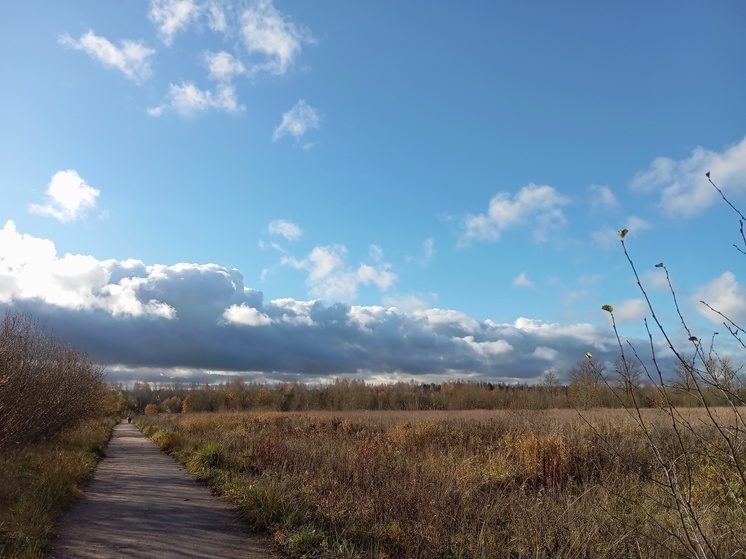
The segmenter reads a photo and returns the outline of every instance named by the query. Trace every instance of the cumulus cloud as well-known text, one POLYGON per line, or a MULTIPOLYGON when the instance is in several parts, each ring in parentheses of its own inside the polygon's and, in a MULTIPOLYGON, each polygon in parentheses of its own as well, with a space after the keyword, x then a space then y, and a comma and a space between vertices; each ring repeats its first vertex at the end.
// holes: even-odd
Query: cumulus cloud
POLYGON ((723 317, 702 305, 699 301, 703 301, 711 307, 735 323, 742 324, 746 322, 746 289, 738 283, 735 276, 732 272, 727 271, 718 277, 696 290, 692 298, 692 302, 703 317, 716 324, 723 324, 723 317))
POLYGON ((0 302, 7 304, 17 301, 43 301, 46 305, 69 310, 103 311, 114 317, 120 316, 173 318, 174 309, 161 301, 139 296, 138 292, 149 272, 141 262, 132 260, 118 262, 113 260, 99 261, 90 256, 66 254, 60 258, 57 254, 54 244, 48 240, 18 233, 14 221, 9 221, 0 232, 0 302))
POLYGON ((250 326, 261 326, 271 324, 272 320, 269 316, 263 313, 257 309, 246 304, 245 302, 239 305, 232 305, 226 309, 222 316, 228 323, 239 324, 250 326))
POLYGON ((245 74, 246 70, 242 62, 226 51, 221 51, 216 53, 209 51, 204 54, 205 62, 208 68, 210 78, 217 81, 229 81, 235 76, 245 74))
POLYGON ((714 181, 726 195, 743 193, 746 188, 746 137, 743 140, 720 153, 697 147, 688 158, 677 161, 666 157, 660 157, 654 160, 648 169, 636 175, 631 185, 634 190, 659 193, 659 204, 669 216, 689 217, 699 214, 708 208, 719 196, 704 174, 709 171, 714 181))
POLYGON ((306 28, 294 22, 275 8, 271 0, 258 0, 251 3, 241 14, 241 33, 244 44, 249 53, 262 56, 265 61, 252 67, 252 72, 265 71, 278 75, 285 74, 301 51, 304 44, 310 44, 314 42, 314 38, 306 28))
POLYGON ((151 0, 149 15, 150 20, 156 25, 162 40, 165 44, 170 46, 173 42, 174 36, 180 31, 188 27, 191 23, 195 21, 200 11, 194 0, 151 0))
POLYGON ((546 241, 549 233, 558 230, 566 224, 567 220, 561 208, 570 202, 569 198, 558 193, 553 187, 546 185, 541 186, 530 183, 511 198, 510 193, 500 192, 491 199, 487 214, 470 215, 466 217, 460 240, 461 244, 467 244, 472 241, 498 241, 503 231, 511 227, 525 225, 529 223, 533 226, 533 237, 538 241, 546 241))
POLYGON ((287 135, 290 135, 297 139, 303 136, 310 129, 318 128, 320 121, 317 111, 303 100, 299 100, 295 106, 283 115, 280 125, 274 130, 273 137, 273 142, 287 135))
POLYGON ((82 217, 90 210, 95 209, 97 200, 101 191, 90 186, 78 174, 74 169, 63 171, 58 171, 52 178, 47 188, 45 204, 33 204, 28 209, 33 213, 51 216, 63 222, 74 221, 82 217))
POLYGON ((229 83, 218 83, 214 91, 201 89, 191 82, 184 82, 180 84, 170 84, 169 90, 165 104, 148 109, 148 114, 155 117, 161 116, 165 110, 171 109, 181 116, 189 117, 203 111, 215 110, 233 113, 242 111, 246 108, 238 102, 235 87, 229 83))
POLYGON ((282 220, 275 220, 269 223, 268 232, 272 235, 276 235, 281 236, 290 241, 296 240, 302 237, 303 233, 300 227, 292 221, 280 219, 282 220))
MULTIPOLYGON (((12 312, 29 312, 103 364, 112 380, 229 379, 239 375, 248 381, 305 380, 312 382, 335 376, 359 376, 380 381, 421 379, 427 382, 455 378, 498 381, 505 379, 535 380, 550 366, 565 372, 589 350, 602 360, 614 360, 617 342, 609 330, 582 323, 560 324, 525 318, 503 324, 476 319, 462 312, 419 304, 410 310, 389 306, 363 306, 286 298, 265 301, 262 293, 245 285, 241 272, 214 264, 149 265, 137 260, 100 260, 88 255, 58 254, 52 241, 19 233, 11 220, 0 231, 0 303, 12 312)), ((356 275, 359 271, 329 257, 336 252, 328 247, 308 264, 322 278, 339 270, 356 275)), ((716 291, 736 281, 726 276, 711 287, 716 291)))
POLYGON ((152 71, 149 58, 156 52, 139 41, 122 40, 119 48, 103 37, 95 35, 91 29, 77 40, 73 39, 67 34, 60 36, 59 41, 62 45, 78 50, 82 50, 92 58, 109 67, 119 70, 129 79, 137 83, 144 81, 152 75, 152 71))
POLYGON ((358 287, 362 284, 374 284, 380 289, 385 291, 396 281, 397 275, 391 271, 389 263, 383 262, 377 262, 373 265, 362 263, 355 267, 349 265, 346 260, 347 250, 343 245, 315 247, 305 259, 300 260, 290 257, 284 257, 282 263, 308 272, 307 283, 311 296, 327 300, 353 301, 357 294, 358 287))

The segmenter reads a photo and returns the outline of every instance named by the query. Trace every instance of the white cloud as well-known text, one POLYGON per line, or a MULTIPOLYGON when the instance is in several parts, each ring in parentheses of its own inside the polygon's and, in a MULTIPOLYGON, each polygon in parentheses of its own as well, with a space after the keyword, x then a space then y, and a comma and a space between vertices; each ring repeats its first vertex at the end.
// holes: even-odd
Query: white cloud
POLYGON ((270 222, 268 229, 269 233, 273 235, 278 235, 283 237, 290 241, 296 240, 302 237, 303 233, 300 227, 293 222, 281 219, 270 222))
POLYGON ((395 274, 389 270, 386 264, 376 267, 365 264, 360 264, 356 272, 355 277, 358 284, 374 284, 382 290, 386 290, 393 285, 397 278, 396 274, 395 274))
POLYGON ((155 117, 161 116, 166 109, 171 109, 181 116, 192 116, 196 113, 211 110, 220 110, 231 113, 242 111, 246 108, 238 103, 234 86, 229 83, 219 83, 214 91, 202 90, 191 82, 185 82, 179 85, 171 84, 168 92, 166 104, 148 109, 148 114, 155 117))
POLYGON ((347 249, 342 245, 315 247, 305 260, 299 260, 289 257, 283 257, 282 264, 308 271, 307 283, 312 296, 328 300, 353 301, 357 294, 358 285, 364 284, 374 284, 382 290, 388 289, 397 280, 397 275, 391 271, 388 263, 382 262, 374 266, 362 263, 356 268, 351 267, 346 261, 347 249))
POLYGON ((613 192, 608 186, 598 185, 591 185, 589 189, 591 193, 591 205, 594 209, 598 208, 601 209, 610 209, 618 207, 619 204, 617 199, 613 192))
POLYGON ((80 177, 76 170, 58 171, 52 178, 46 192, 47 201, 44 205, 34 204, 28 208, 33 213, 51 216, 63 222, 74 221, 82 217, 90 210, 95 208, 100 191, 90 186, 80 177))
POLYGON ((313 43, 314 39, 308 30, 292 21, 276 9, 271 0, 257 0, 252 2, 250 7, 244 10, 241 17, 242 27, 242 34, 245 45, 250 54, 258 54, 266 57, 267 61, 252 68, 253 71, 267 71, 273 74, 284 74, 300 52, 303 44, 313 43))
POLYGON ((591 324, 584 323, 565 325, 534 319, 524 317, 520 317, 516 320, 514 325, 516 329, 537 336, 539 339, 544 338, 551 339, 574 338, 584 342, 589 346, 602 350, 607 349, 607 345, 603 343, 604 338, 599 332, 597 327, 591 324))
POLYGON ((54 244, 49 240, 18 234, 14 222, 9 221, 0 232, 0 301, 7 304, 17 300, 40 301, 60 308, 76 310, 104 310, 114 316, 155 316, 163 318, 172 318, 174 314, 172 307, 158 301, 149 299, 143 300, 137 294, 138 284, 143 280, 138 275, 145 269, 139 261, 126 261, 119 263, 112 260, 99 261, 90 256, 66 254, 62 257, 57 256, 54 244), (112 277, 123 273, 135 275, 112 282, 112 277))
POLYGON ((208 18, 208 24, 211 29, 218 32, 225 32, 228 26, 225 14, 221 7, 214 3, 209 5, 208 18))
POLYGON ((707 180, 705 173, 709 171, 713 180, 726 195, 743 193, 746 189, 746 137, 738 143, 719 153, 697 147, 688 158, 677 161, 663 157, 656 158, 648 169, 638 174, 632 181, 632 188, 648 192, 660 192, 659 205, 671 216, 689 217, 701 213, 711 205, 719 196, 717 192, 707 180))
POLYGON ((74 40, 67 34, 60 36, 59 40, 61 44, 74 49, 83 51, 106 66, 118 69, 128 78, 137 83, 144 81, 152 75, 149 57, 153 55, 156 51, 139 42, 127 40, 121 41, 121 46, 117 47, 105 38, 96 35, 90 30, 81 36, 79 40, 74 40))
POLYGON ((149 14, 149 18, 157 27, 162 40, 167 45, 171 45, 176 34, 190 25, 196 19, 199 14, 199 8, 193 0, 151 0, 151 5, 149 14))
POLYGON ((648 306, 644 299, 638 298, 628 299, 614 305, 614 316, 617 321, 621 323, 628 322, 640 322, 649 312, 648 306))
POLYGON ((534 285, 532 281, 528 278, 526 273, 527 272, 523 271, 513 279, 513 285, 517 287, 530 287, 534 285))
POLYGON ((700 303, 702 301, 735 323, 742 324, 746 321, 746 289, 738 283, 735 276, 732 272, 726 271, 722 275, 696 290, 692 297, 692 302, 703 317, 716 324, 722 324, 724 321, 723 317, 710 310, 700 303))
POLYGON ((483 341, 475 341, 474 336, 464 336, 463 340, 467 345, 477 353, 481 355, 498 355, 510 352, 514 349, 512 345, 505 340, 483 341))
POLYGON ((303 136, 309 129, 318 128, 320 119, 315 109, 309 105, 303 100, 299 100, 292 109, 283 114, 282 120, 279 126, 274 130, 273 139, 275 141, 286 135, 291 135, 297 139, 303 136))
POLYGON ((471 215, 466 216, 464 229, 460 241, 462 245, 473 241, 498 241, 503 231, 511 227, 530 223, 534 226, 533 235, 537 241, 545 241, 550 231, 559 230, 567 221, 562 211, 561 206, 568 204, 570 200, 557 192, 553 187, 545 185, 539 186, 532 183, 523 188, 511 199, 508 193, 500 192, 491 199, 487 214, 471 215))
POLYGON ((267 325, 273 322, 271 318, 257 309, 246 304, 246 302, 239 305, 232 305, 226 309, 222 316, 228 323, 240 324, 248 326, 258 326, 267 325))
POLYGON ((209 51, 205 53, 204 58, 208 68, 210 78, 219 81, 230 81, 234 76, 244 74, 246 70, 243 64, 231 54, 225 51, 214 53, 209 51))

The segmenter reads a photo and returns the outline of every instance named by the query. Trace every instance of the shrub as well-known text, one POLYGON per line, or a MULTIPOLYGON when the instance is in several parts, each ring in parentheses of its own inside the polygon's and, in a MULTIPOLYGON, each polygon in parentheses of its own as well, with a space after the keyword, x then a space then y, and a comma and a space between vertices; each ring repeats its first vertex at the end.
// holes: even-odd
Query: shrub
POLYGON ((52 336, 32 316, 6 313, 0 323, 0 449, 50 439, 63 430, 85 419, 97 417, 113 412, 116 403, 104 384, 104 368, 91 360, 87 355, 52 336))
POLYGON ((157 405, 152 403, 146 405, 144 411, 145 415, 151 416, 152 415, 156 415, 159 413, 159 409, 157 405))

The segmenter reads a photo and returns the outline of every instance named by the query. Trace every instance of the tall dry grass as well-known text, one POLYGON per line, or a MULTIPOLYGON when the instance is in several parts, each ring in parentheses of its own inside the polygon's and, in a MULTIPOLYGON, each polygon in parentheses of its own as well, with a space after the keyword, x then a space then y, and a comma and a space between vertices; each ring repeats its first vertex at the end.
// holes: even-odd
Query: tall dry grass
MULTIPOLYGON (((233 499, 254 528, 271 530, 289 557, 354 558, 632 557, 683 557, 687 552, 671 528, 675 522, 664 492, 659 491, 656 458, 637 427, 623 412, 607 410, 578 414, 566 410, 549 412, 405 412, 190 414, 150 417, 141 424, 143 430, 190 467, 191 471, 233 499)), ((717 493, 705 459, 695 471, 701 509, 723 557, 742 553, 746 523, 735 500, 743 498, 743 487, 731 495, 717 493)), ((646 410, 661 448, 667 448, 669 434, 654 410, 646 410)), ((691 448, 692 456, 706 456, 691 448)))

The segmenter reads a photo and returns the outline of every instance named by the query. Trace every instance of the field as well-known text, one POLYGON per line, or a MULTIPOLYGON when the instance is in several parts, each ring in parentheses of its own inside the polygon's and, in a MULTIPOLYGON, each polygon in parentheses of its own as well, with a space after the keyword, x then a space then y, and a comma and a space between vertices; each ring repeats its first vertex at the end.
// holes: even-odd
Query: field
MULTIPOLYGON (((529 411, 162 414, 139 419, 141 428, 199 477, 237 503, 246 521, 258 529, 271 531, 287 557, 332 558, 654 557, 692 557, 692 549, 702 556, 743 557, 746 546, 746 489, 734 472, 742 471, 743 460, 733 470, 722 466, 728 456, 716 431, 704 419, 703 410, 687 410, 681 421, 692 429, 675 432, 662 410, 643 410, 645 431, 622 410, 596 410, 580 414, 572 410, 529 411)), ((729 426, 726 409, 719 425, 729 426)))

